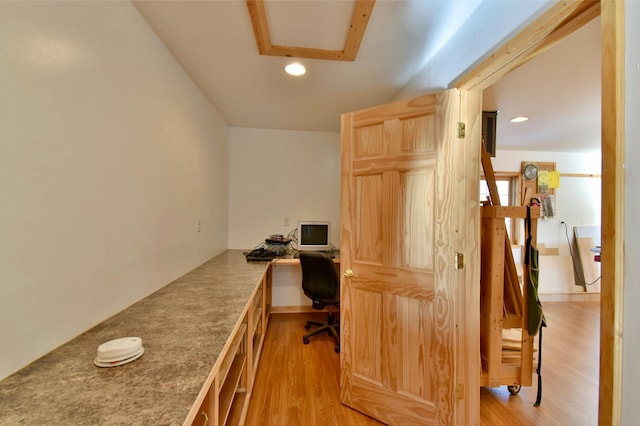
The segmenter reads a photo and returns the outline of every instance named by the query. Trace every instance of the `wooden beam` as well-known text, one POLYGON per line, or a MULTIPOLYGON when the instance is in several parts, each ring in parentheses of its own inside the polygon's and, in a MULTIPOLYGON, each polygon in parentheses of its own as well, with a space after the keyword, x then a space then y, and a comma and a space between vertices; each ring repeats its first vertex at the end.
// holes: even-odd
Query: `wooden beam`
POLYGON ((530 54, 526 61, 546 51, 554 46, 568 36, 600 15, 600 1, 588 1, 583 3, 559 26, 542 41, 530 54))
POLYGON ((574 173, 560 173, 560 177, 570 177, 589 178, 602 178, 602 174, 594 174, 574 173))
POLYGON ((356 57, 371 15, 376 0, 367 1, 359 0, 355 4, 346 42, 344 48, 344 53, 347 59, 353 61, 356 57))
POLYGON ((247 0, 246 4, 248 9, 259 53, 264 54, 272 48, 264 3, 262 0, 247 0))
POLYGON ((472 70, 453 83, 452 87, 469 90, 483 90, 492 85, 505 75, 520 66, 533 57, 554 45, 571 33, 598 16, 600 15, 599 1, 595 0, 561 1, 550 8, 540 17, 495 52, 488 57, 472 70))
POLYGON ((259 54, 263 55, 315 59, 343 61, 355 61, 371 15, 376 0, 356 0, 343 50, 335 50, 295 46, 271 45, 270 34, 264 0, 246 0, 259 54))
POLYGON ((625 31, 624 2, 620 0, 607 0, 602 2, 602 160, 603 167, 602 192, 601 246, 602 250, 601 277, 600 363, 599 412, 598 425, 621 425, 622 377, 622 326, 624 251, 624 177, 625 83, 624 39, 625 31))

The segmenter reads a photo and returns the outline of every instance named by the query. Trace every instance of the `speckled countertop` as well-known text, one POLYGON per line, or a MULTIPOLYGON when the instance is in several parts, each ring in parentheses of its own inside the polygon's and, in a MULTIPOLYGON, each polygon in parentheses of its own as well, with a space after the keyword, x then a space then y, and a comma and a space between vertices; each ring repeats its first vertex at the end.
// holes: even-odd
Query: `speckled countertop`
POLYGON ((189 273, 53 351, 0 382, 0 425, 182 425, 232 331, 268 266, 268 262, 247 262, 240 250, 227 250, 189 273), (141 336, 145 353, 137 360, 119 367, 99 368, 93 364, 98 346, 107 341, 126 336, 141 336))

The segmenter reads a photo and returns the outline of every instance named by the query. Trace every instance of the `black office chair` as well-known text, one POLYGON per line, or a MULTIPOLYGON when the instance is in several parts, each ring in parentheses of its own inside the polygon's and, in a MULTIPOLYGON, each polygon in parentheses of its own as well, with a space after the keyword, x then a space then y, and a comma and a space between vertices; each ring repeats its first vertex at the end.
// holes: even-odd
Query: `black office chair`
POLYGON ((332 310, 333 306, 339 307, 340 299, 340 281, 338 273, 331 257, 323 253, 313 252, 301 252, 299 257, 302 270, 302 287, 305 295, 312 300, 314 309, 323 310, 328 304, 329 310, 327 323, 323 323, 315 321, 308 321, 305 326, 305 330, 310 330, 312 325, 319 327, 310 333, 303 336, 303 343, 308 344, 311 336, 327 331, 336 340, 335 352, 340 353, 339 321, 335 321, 334 314, 332 310))

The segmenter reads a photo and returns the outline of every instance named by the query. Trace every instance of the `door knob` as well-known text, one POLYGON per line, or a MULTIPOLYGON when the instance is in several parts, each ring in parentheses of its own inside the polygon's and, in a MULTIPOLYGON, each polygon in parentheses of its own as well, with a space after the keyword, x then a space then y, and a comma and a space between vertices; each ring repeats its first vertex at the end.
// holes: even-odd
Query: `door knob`
POLYGON ((346 269, 343 275, 346 278, 350 278, 357 277, 357 275, 355 275, 351 269, 346 269))

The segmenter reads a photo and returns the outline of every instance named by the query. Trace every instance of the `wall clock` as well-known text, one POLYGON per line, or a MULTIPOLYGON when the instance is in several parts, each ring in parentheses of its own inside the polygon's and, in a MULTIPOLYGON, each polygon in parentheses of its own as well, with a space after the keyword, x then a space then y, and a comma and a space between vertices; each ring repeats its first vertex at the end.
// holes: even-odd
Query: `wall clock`
POLYGON ((523 173, 524 178, 528 180, 532 180, 536 178, 537 177, 538 169, 536 165, 531 163, 525 166, 523 173))

